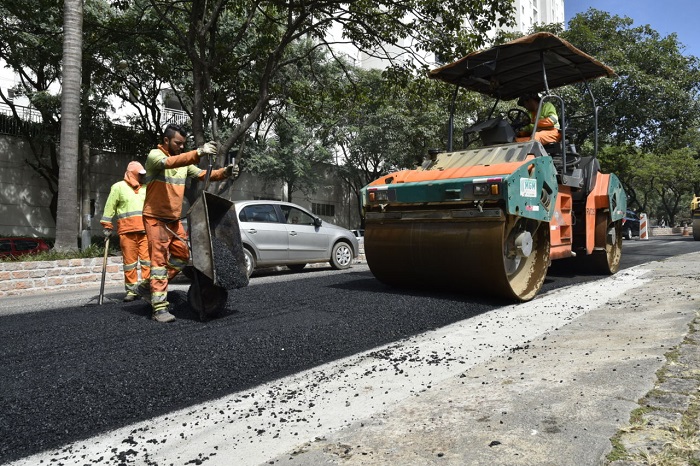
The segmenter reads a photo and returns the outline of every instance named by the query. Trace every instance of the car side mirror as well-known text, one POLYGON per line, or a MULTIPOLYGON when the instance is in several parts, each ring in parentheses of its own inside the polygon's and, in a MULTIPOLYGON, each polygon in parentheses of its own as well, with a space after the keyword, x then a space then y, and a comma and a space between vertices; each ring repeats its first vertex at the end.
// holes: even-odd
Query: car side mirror
POLYGON ((313 222, 315 227, 320 227, 322 224, 322 220, 320 218, 316 217, 314 217, 314 222, 313 222))

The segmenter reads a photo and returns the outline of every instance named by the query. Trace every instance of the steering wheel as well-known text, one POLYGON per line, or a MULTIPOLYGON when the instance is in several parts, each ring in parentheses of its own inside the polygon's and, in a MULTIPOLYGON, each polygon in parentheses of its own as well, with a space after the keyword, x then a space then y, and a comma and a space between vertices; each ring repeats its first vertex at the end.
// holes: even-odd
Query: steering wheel
POLYGON ((517 108, 513 108, 508 110, 506 115, 509 122, 512 128, 517 132, 521 128, 531 123, 530 117, 527 112, 521 109, 517 108))

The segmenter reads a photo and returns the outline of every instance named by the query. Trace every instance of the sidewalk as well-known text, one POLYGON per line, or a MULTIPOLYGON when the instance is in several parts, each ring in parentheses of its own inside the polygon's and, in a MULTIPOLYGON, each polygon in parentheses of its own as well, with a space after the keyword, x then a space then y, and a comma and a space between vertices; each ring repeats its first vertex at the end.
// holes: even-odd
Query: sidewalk
POLYGON ((459 377, 434 383, 423 391, 376 416, 306 444, 264 463, 274 465, 384 465, 575 466, 700 465, 700 320, 698 316, 700 264, 700 254, 695 253, 641 266, 645 273, 637 288, 557 329, 462 373, 459 377))

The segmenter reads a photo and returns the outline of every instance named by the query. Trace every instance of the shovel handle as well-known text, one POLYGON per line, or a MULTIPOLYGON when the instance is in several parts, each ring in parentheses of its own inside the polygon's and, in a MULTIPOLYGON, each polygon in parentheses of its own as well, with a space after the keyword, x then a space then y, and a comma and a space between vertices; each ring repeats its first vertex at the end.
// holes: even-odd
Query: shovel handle
POLYGON ((105 237, 105 243, 104 248, 105 250, 103 260, 102 269, 101 282, 100 291, 98 299, 98 305, 102 305, 103 303, 106 274, 106 270, 108 254, 109 246, 109 237, 105 237))

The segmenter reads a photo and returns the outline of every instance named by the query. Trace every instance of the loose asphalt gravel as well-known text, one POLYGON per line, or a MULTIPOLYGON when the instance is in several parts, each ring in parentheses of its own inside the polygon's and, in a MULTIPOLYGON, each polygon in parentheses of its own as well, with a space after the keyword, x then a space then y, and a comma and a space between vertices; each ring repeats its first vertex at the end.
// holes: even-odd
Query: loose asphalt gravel
MULTIPOLYGON (((384 289, 361 265, 344 274, 318 274, 311 288, 299 282, 271 282, 233 291, 225 317, 203 324, 187 308, 185 292, 174 288, 170 295, 178 321, 168 326, 149 322, 145 303, 92 305, 5 314, 0 321, 1 360, 0 461, 26 464, 417 465, 603 465, 618 431, 628 425, 631 412, 643 403, 657 406, 671 421, 656 425, 671 432, 674 419, 696 406, 700 381, 700 354, 691 324, 698 316, 700 252, 621 271, 613 277, 546 293, 531 302, 515 306, 489 301, 468 301, 453 294, 407 293, 384 289), (681 356, 670 362, 680 369, 660 381, 655 372, 670 365, 667 355, 675 348, 681 356), (332 298, 333 308, 318 306, 332 298), (367 301, 357 302, 358 290, 367 301)), ((664 448, 658 441, 620 438, 632 453, 664 448)))

